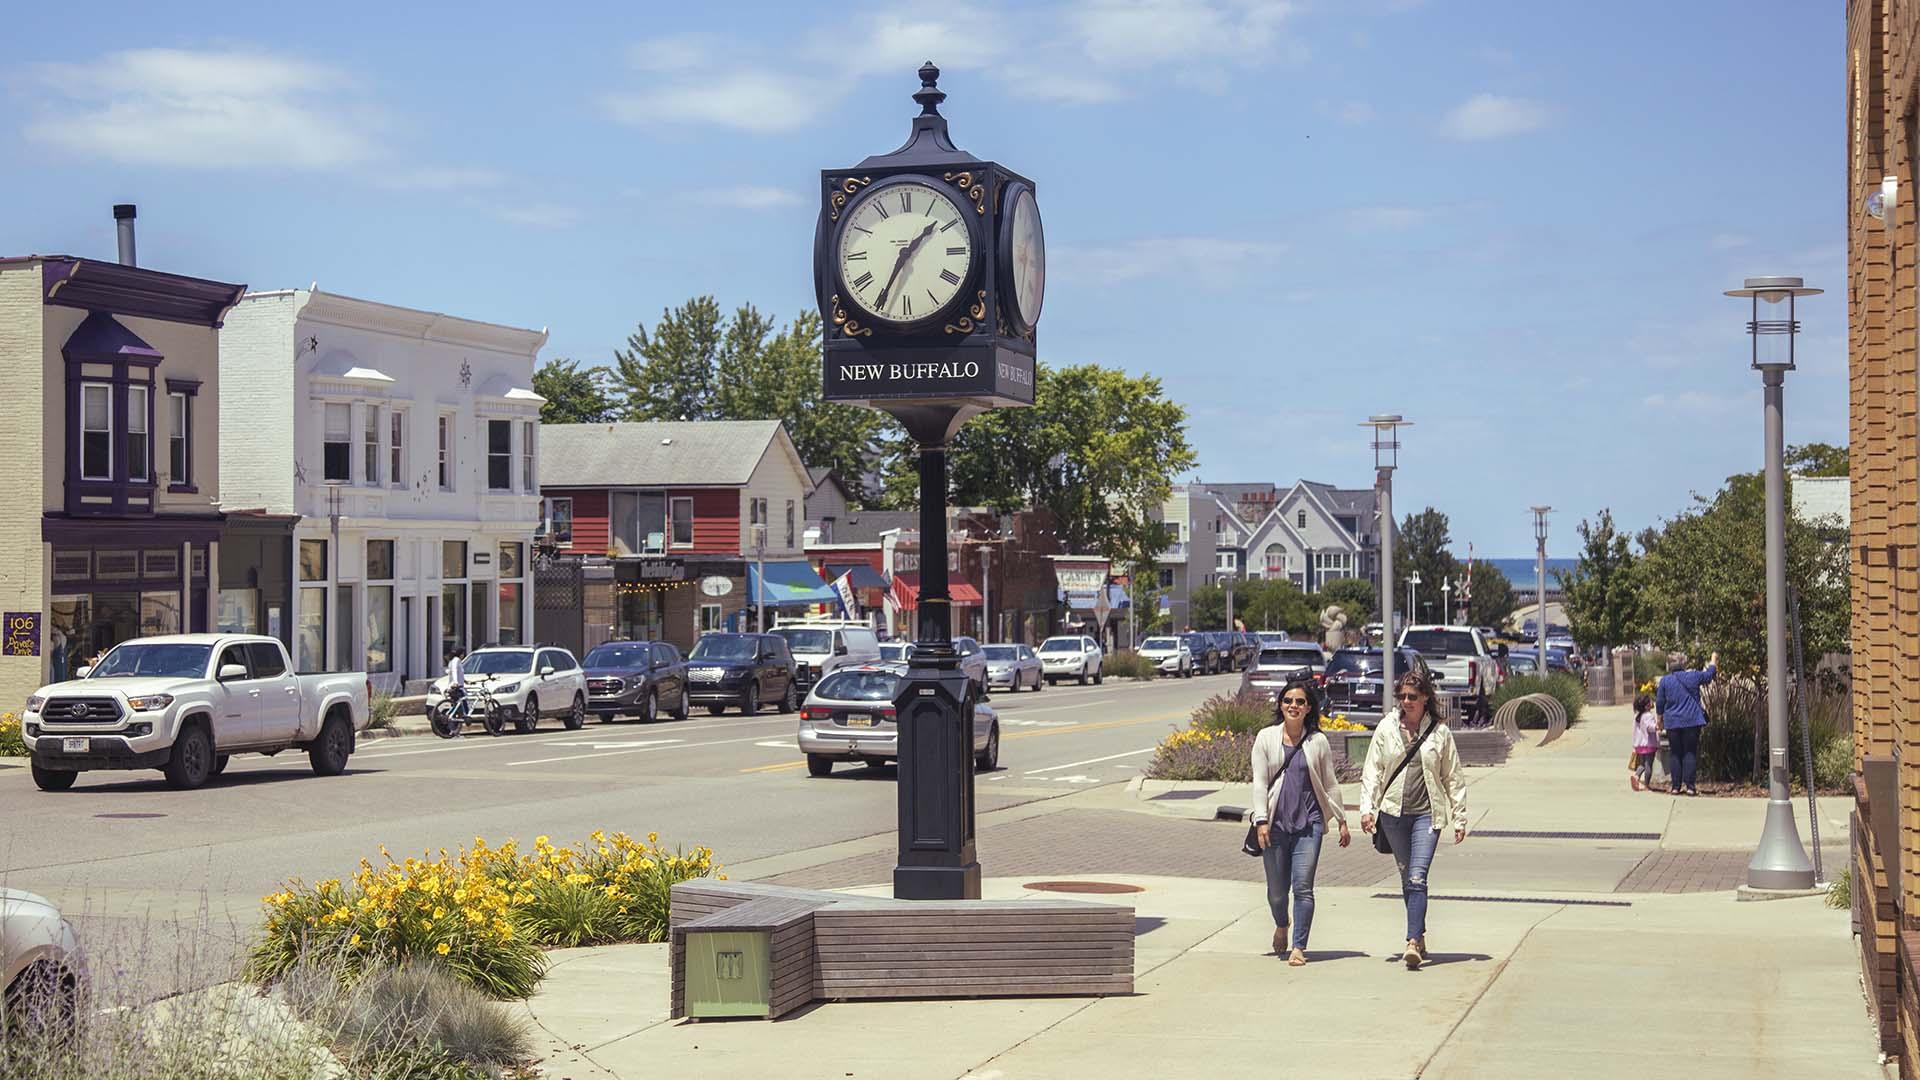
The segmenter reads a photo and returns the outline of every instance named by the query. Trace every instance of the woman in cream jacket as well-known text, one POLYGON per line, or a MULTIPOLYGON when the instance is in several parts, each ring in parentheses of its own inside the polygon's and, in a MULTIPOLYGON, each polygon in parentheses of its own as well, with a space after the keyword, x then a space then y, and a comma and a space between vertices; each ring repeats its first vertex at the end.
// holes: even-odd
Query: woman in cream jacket
POLYGON ((1254 817, 1265 870, 1268 900, 1275 924, 1273 946, 1276 957, 1287 947, 1291 922, 1290 966, 1304 966, 1314 907, 1314 879, 1322 840, 1331 823, 1338 825, 1339 843, 1343 848, 1351 842, 1341 792, 1327 737, 1320 730, 1319 696, 1310 676, 1297 676, 1287 682, 1278 697, 1276 722, 1258 732, 1251 753, 1254 817), (1287 902, 1291 891, 1291 919, 1287 902))
POLYGON ((1440 714, 1430 673, 1409 670, 1396 679, 1397 708, 1387 713, 1377 725, 1363 770, 1360 808, 1362 829, 1371 834, 1377 826, 1385 835, 1399 869, 1406 912, 1406 946, 1402 957, 1409 970, 1417 969, 1428 957, 1425 938, 1429 872, 1441 831, 1451 831, 1456 845, 1467 837, 1467 816, 1463 770, 1452 734, 1440 714), (1423 730, 1428 732, 1415 759, 1389 784, 1389 778, 1423 730))

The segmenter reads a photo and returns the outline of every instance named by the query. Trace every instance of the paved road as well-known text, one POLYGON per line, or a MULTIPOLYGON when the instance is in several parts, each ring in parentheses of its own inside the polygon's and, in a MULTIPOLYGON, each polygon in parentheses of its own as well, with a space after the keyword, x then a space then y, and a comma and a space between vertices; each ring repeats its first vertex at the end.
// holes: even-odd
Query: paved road
MULTIPOLYGON (((757 717, 699 715, 685 722, 627 723, 453 742, 421 737, 364 742, 343 778, 314 778, 303 755, 237 757, 221 780, 197 792, 172 792, 155 773, 91 773, 67 794, 41 794, 21 767, 0 767, 0 818, 11 823, 0 843, 0 883, 40 892, 116 937, 142 937, 153 926, 202 927, 221 939, 238 940, 257 914, 259 897, 289 877, 345 876, 383 844, 398 856, 467 843, 549 835, 561 843, 595 830, 656 831, 669 843, 710 845, 725 864, 891 832, 896 818, 894 769, 840 766, 830 778, 810 779, 792 742, 796 719, 768 711, 757 717)), ((1230 676, 1145 684, 1119 681, 994 696, 1004 726, 1000 769, 977 782, 981 813, 1130 779, 1145 764, 1156 741, 1205 697, 1232 689, 1230 676)))

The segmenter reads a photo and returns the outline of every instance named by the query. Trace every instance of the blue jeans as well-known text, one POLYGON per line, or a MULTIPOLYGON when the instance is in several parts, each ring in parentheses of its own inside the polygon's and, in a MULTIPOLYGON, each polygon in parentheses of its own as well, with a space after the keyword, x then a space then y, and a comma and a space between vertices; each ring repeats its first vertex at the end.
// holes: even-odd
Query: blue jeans
POLYGON ((1399 870, 1407 918, 1407 938, 1419 938, 1425 935, 1428 900, 1428 873, 1437 848, 1438 836, 1434 831, 1431 813, 1423 813, 1411 818, 1381 814, 1375 823, 1386 837, 1399 870))
POLYGON ((1682 728, 1669 728, 1667 732, 1672 769, 1671 790, 1676 793, 1683 790, 1694 791, 1696 784, 1699 742, 1704 725, 1682 728))
POLYGON ((1268 845, 1262 855, 1267 885, 1267 897, 1276 927, 1282 929, 1289 927, 1288 894, 1292 893, 1291 942, 1293 948, 1304 950, 1307 946, 1314 909, 1314 881, 1322 839, 1325 833, 1325 826, 1315 823, 1302 833, 1270 828, 1268 845))

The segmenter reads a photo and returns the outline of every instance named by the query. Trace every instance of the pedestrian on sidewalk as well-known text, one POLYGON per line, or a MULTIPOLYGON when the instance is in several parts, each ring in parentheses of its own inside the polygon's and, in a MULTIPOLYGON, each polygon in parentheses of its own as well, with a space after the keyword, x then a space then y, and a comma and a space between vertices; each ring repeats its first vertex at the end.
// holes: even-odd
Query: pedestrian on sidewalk
POLYGON ((1633 705, 1635 711, 1634 734, 1630 783, 1634 791, 1650 790, 1652 786, 1652 773, 1654 761, 1658 753, 1660 735, 1658 718, 1653 707, 1653 695, 1642 692, 1636 696, 1633 705))
POLYGON ((1416 970, 1429 956, 1426 940, 1429 874, 1442 828, 1451 830, 1456 845, 1464 841, 1467 831, 1463 769, 1451 731, 1441 714, 1430 673, 1408 670, 1395 680, 1396 708, 1386 714, 1376 728, 1362 773, 1361 826, 1369 834, 1377 829, 1384 837, 1399 869, 1406 916, 1406 942, 1402 958, 1408 970, 1416 970))
POLYGON ((1278 696, 1275 721, 1258 732, 1250 755, 1257 832, 1267 884, 1267 896, 1276 929, 1272 941, 1276 957, 1287 947, 1291 922, 1290 966, 1304 966, 1314 909, 1314 882, 1321 845, 1329 820, 1338 824, 1339 846, 1348 847, 1351 838, 1328 737, 1322 732, 1319 695, 1311 676, 1302 673, 1289 679, 1278 696))
POLYGON ((1659 725, 1669 742, 1671 795, 1697 796, 1697 768, 1700 737, 1707 721, 1701 701, 1701 690, 1712 682, 1717 672, 1717 650, 1711 656, 1706 667, 1697 671, 1689 670, 1687 658, 1679 653, 1669 658, 1669 672, 1657 683, 1654 703, 1659 725))

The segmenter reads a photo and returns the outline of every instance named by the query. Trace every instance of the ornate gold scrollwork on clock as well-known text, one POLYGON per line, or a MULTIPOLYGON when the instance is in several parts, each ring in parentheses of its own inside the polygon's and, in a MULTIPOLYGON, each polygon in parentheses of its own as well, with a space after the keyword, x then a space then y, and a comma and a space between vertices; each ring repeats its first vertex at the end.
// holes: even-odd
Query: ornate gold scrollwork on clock
POLYGON ((832 322, 847 337, 870 336, 873 332, 871 328, 862 325, 855 319, 847 315, 841 306, 839 294, 835 294, 829 298, 833 309, 832 322))
POLYGON ((975 301, 968 309, 967 314, 960 317, 955 322, 946 324, 943 330, 947 333, 971 333, 984 321, 986 313, 986 291, 979 290, 975 301))
POLYGON ((943 174, 943 178, 961 188, 975 204, 977 213, 984 215, 986 211, 986 193, 984 185, 976 182, 973 173, 969 171, 951 172, 943 174))
POLYGON ((838 190, 834 191, 830 198, 830 220, 837 220, 840 211, 846 203, 850 195, 871 183, 871 177, 847 177, 838 184, 838 190))

